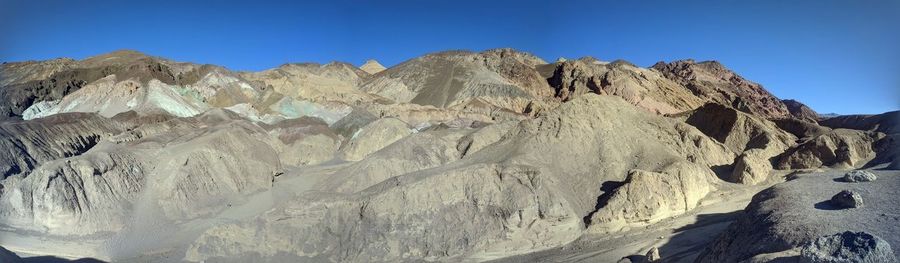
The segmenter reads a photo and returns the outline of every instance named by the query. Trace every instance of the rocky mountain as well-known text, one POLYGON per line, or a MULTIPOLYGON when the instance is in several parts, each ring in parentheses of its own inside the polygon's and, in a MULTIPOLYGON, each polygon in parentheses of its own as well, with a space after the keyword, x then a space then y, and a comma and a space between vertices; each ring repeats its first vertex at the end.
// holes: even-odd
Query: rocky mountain
MULTIPOLYGON (((64 59, 7 63, 0 66, 0 114, 0 245, 12 251, 114 261, 186 262, 509 261, 614 261, 622 258, 682 261, 733 261, 816 255, 835 239, 877 236, 876 242, 894 243, 890 228, 872 227, 894 219, 882 217, 890 199, 873 199, 872 206, 859 211, 872 220, 850 225, 816 223, 822 218, 845 220, 855 215, 852 211, 831 213, 810 203, 839 188, 849 188, 868 200, 879 193, 890 194, 897 167, 897 111, 878 115, 822 118, 801 102, 780 99, 716 62, 675 61, 644 68, 622 60, 606 62, 590 57, 547 62, 531 54, 510 49, 450 51, 422 55, 386 69, 373 59, 359 68, 347 63, 293 63, 257 72, 238 72, 220 66, 178 62, 130 51, 118 51, 81 60, 64 59), (797 177, 796 173, 820 170, 832 176, 844 170, 878 168, 879 181, 848 185, 820 176, 797 177), (726 214, 741 214, 708 224, 706 217, 719 218, 726 214), (34 246, 34 239, 51 245, 34 246)), ((881 255, 893 250, 878 246, 870 249, 881 255)))
POLYGON ((729 106, 738 110, 767 118, 783 118, 791 115, 786 105, 758 84, 748 80, 728 69, 722 64, 716 61, 697 62, 693 60, 682 60, 667 63, 659 62, 651 67, 657 70, 670 79, 681 84, 695 94, 705 100, 729 106))

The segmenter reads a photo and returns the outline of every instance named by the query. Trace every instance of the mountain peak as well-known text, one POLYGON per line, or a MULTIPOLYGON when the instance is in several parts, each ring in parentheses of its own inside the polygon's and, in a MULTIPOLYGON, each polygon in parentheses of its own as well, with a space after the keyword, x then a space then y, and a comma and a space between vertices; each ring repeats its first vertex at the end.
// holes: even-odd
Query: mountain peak
POLYGON ((360 65, 360 69, 370 74, 375 74, 382 71, 386 69, 384 66, 377 61, 373 59, 368 59, 361 67, 360 65))

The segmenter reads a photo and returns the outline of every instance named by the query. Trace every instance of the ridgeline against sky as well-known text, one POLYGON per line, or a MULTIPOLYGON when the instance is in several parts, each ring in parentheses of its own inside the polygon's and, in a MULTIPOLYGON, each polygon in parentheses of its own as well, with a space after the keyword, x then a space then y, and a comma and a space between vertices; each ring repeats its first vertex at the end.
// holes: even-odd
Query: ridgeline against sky
POLYGON ((110 1, 56 1, 44 2, 8 0, 0 4, 0 61, 40 60, 61 57, 83 58, 119 49, 132 49, 177 60, 223 65, 236 70, 262 70, 290 62, 313 62, 344 61, 359 65, 368 59, 376 59, 388 67, 426 53, 451 49, 483 50, 488 48, 509 47, 532 53, 550 61, 560 57, 594 56, 604 60, 625 59, 643 67, 656 62, 687 58, 719 61, 746 77, 764 85, 778 97, 799 99, 821 113, 877 113, 900 109, 900 36, 900 1, 777 1, 685 3, 681 1, 644 1, 640 3, 585 1, 379 1, 288 1, 206 2, 156 1, 145 3, 110 1))

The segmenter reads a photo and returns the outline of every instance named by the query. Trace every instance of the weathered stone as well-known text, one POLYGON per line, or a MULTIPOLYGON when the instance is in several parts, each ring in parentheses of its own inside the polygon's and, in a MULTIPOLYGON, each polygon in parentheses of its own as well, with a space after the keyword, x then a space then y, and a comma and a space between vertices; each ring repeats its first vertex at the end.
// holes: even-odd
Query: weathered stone
POLYGON ((832 197, 831 200, 832 205, 841 208, 857 208, 863 206, 863 202, 862 198, 859 194, 852 192, 848 190, 844 190, 832 197))
POLYGON ((877 176, 869 171, 859 170, 854 170, 846 173, 842 179, 846 182, 871 182, 877 180, 877 176))
POLYGON ((894 254, 890 245, 884 240, 876 236, 863 232, 853 232, 847 231, 842 233, 820 237, 802 247, 801 251, 800 262, 804 263, 839 262, 898 262, 894 254))

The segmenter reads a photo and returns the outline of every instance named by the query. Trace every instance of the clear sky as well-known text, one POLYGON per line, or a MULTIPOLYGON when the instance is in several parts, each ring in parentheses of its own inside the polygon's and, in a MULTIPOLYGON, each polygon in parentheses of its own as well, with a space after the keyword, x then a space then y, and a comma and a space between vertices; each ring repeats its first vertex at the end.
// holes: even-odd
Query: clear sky
POLYGON ((69 57, 78 59, 119 49, 131 49, 180 61, 217 64, 236 70, 260 70, 291 62, 325 62, 336 60, 358 65, 372 57, 389 66, 426 53, 450 49, 480 50, 499 47, 510 47, 532 53, 550 61, 560 57, 572 58, 589 55, 604 60, 624 59, 643 66, 677 59, 718 60, 745 77, 762 84, 779 98, 796 98, 822 113, 876 113, 900 109, 900 0, 718 1, 426 1, 242 1, 74 1, 0 0, 0 61, 18 61, 69 57))

